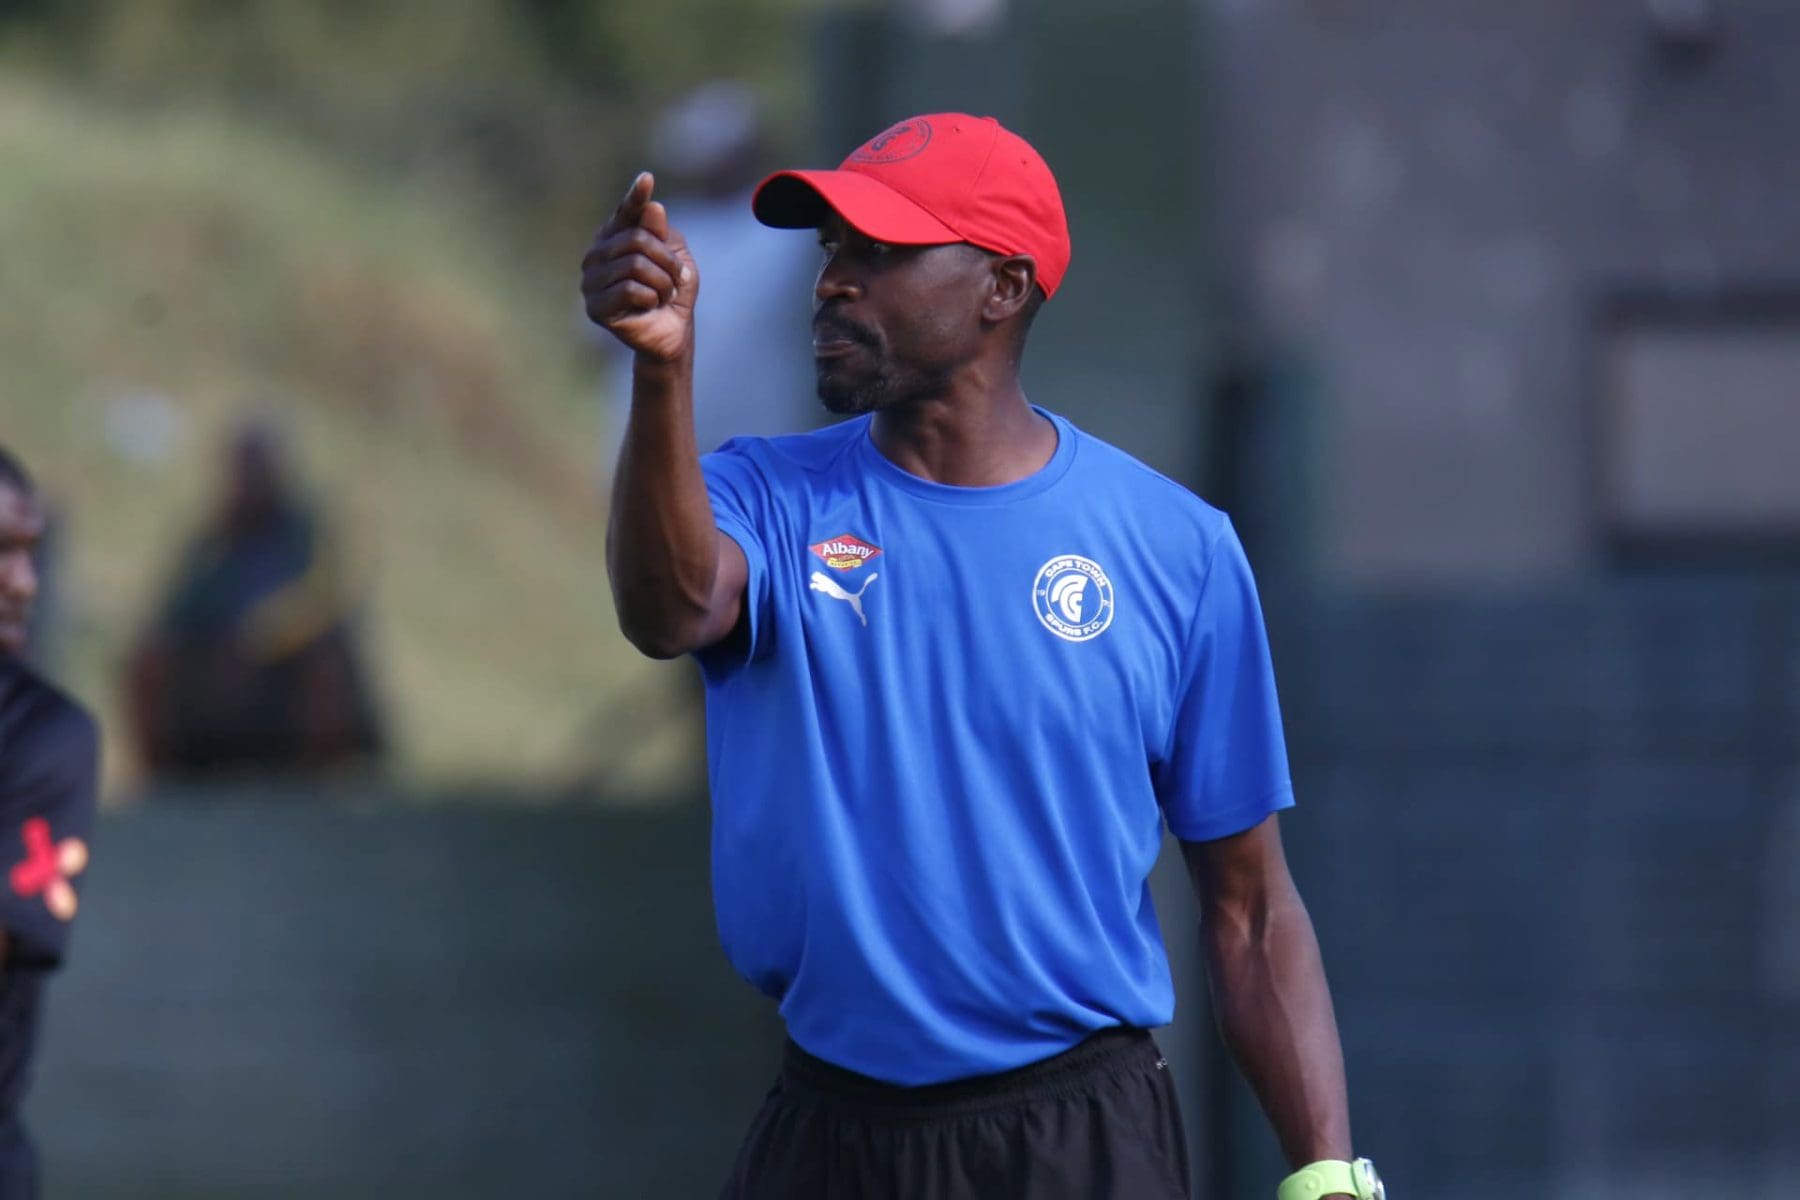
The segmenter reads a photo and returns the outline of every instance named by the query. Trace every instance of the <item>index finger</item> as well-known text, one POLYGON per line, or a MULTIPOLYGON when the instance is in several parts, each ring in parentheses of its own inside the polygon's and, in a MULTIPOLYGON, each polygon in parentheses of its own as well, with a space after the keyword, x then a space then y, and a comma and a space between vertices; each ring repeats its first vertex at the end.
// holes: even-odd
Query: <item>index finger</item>
POLYGON ((643 171, 636 176, 606 226, 605 233, 612 233, 637 226, 640 222, 645 208, 654 190, 654 177, 649 171, 643 171))

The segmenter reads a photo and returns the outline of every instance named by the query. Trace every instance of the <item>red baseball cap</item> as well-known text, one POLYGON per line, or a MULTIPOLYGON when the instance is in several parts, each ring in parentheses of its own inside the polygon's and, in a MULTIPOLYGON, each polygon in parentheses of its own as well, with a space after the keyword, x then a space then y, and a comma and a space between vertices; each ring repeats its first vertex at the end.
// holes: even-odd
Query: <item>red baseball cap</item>
POLYGON ((965 242, 1003 255, 1028 254, 1035 260, 1037 282, 1049 298, 1066 272, 1071 253, 1066 219, 1057 183, 1044 159, 1022 138, 1002 127, 994 118, 957 113, 914 116, 893 125, 850 154, 836 170, 782 171, 761 182, 752 199, 756 219, 771 227, 800 229, 818 227, 828 207, 869 238, 904 246, 965 242))

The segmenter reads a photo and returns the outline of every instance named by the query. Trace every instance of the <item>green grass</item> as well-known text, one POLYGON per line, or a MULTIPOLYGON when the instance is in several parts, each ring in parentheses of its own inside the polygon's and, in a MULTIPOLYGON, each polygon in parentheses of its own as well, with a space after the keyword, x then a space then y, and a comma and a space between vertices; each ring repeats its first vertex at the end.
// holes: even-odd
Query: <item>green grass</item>
POLYGON ((597 495, 595 371, 577 327, 574 260, 554 277, 508 260, 493 232, 471 225, 447 200, 353 172, 306 147, 215 112, 135 113, 97 107, 66 91, 15 76, 0 81, 0 437, 25 455, 69 518, 61 674, 109 719, 115 783, 131 776, 118 739, 117 668, 214 482, 217 440, 243 412, 274 412, 293 433, 306 479, 363 570, 377 680, 396 719, 401 779, 426 784, 479 781, 558 785, 584 772, 637 792, 687 779, 692 730, 679 725, 615 736, 593 714, 675 689, 670 670, 641 661, 616 634, 602 568, 603 511, 597 495), (169 455, 137 461, 107 431, 122 394, 165 394, 181 417, 169 455))

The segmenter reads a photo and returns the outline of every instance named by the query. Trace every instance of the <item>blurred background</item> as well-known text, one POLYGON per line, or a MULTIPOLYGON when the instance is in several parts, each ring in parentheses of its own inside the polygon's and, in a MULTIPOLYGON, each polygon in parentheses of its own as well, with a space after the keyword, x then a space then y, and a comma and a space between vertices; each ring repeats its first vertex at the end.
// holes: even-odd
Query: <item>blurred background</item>
MULTIPOLYGON (((1800 9, 1788 0, 867 0, 383 0, 0 0, 0 437, 41 476, 55 515, 35 657, 103 717, 108 806, 28 1110, 55 1197, 711 1196, 777 1061, 779 1026, 717 952, 707 895, 704 775, 692 669, 640 660, 615 632, 600 548, 621 366, 580 316, 578 258, 640 166, 702 251, 702 343, 729 348, 700 396, 702 436, 816 422, 806 380, 807 238, 767 241, 743 219, 742 190, 775 166, 830 163, 901 115, 952 108, 994 114, 1032 139, 1060 176, 1076 257, 1025 366, 1030 393, 1232 512, 1263 584, 1301 802, 1284 829, 1327 954, 1349 1059, 1356 1135, 1400 1197, 1777 1197, 1800 1172, 1800 217, 1800 9)), ((1207 1198, 1272 1196, 1280 1157, 1210 1032, 1182 879, 1156 880, 1183 997, 1168 1033, 1207 1198)))

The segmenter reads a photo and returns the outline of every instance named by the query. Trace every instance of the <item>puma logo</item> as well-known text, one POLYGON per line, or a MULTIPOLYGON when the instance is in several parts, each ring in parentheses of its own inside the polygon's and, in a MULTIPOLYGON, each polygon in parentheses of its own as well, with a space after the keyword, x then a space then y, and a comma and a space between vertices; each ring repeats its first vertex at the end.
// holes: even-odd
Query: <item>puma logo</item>
POLYGON ((879 576, 871 573, 857 592, 852 593, 841 587, 837 581, 815 570, 810 576, 810 590, 821 592, 831 598, 847 602, 855 612, 864 627, 869 625, 861 603, 862 595, 879 576))

